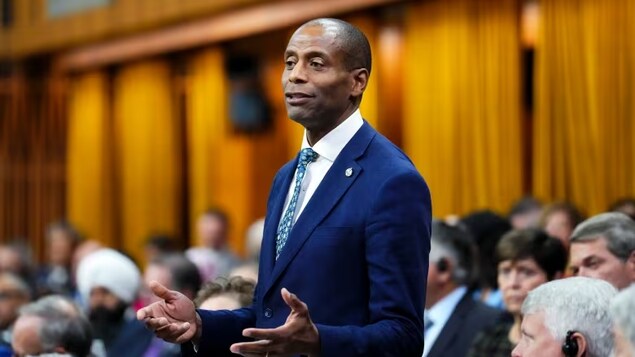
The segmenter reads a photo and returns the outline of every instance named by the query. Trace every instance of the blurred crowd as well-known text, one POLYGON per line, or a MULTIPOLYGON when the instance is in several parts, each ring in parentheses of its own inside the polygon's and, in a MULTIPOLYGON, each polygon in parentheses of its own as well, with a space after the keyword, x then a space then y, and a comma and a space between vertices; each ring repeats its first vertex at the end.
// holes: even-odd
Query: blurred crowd
MULTIPOLYGON (((635 356, 635 286, 630 285, 635 282, 635 199, 619 200, 604 213, 586 218, 581 210, 566 202, 545 204, 528 196, 516 202, 505 216, 486 210, 434 220, 433 224, 425 309, 425 356, 534 356, 538 351, 546 356, 635 356)), ((70 222, 60 221, 49 225, 46 234, 46 263, 37 266, 32 260, 29 246, 19 239, 0 245, 0 356, 180 356, 180 347, 157 338, 136 319, 135 310, 159 299, 150 292, 149 283, 155 281, 192 299, 197 307, 212 310, 235 309, 250 305, 258 276, 258 260, 264 225, 263 219, 254 222, 245 234, 246 256, 241 260, 227 245, 228 218, 221 210, 209 210, 200 215, 197 223, 198 245, 180 250, 173 237, 149 236, 144 249, 147 264, 141 267, 127 254, 81 236, 70 222)))
POLYGON ((209 210, 201 214, 197 222, 198 245, 184 250, 169 236, 157 235, 148 237, 144 249, 147 264, 141 268, 131 256, 81 236, 71 223, 63 221, 51 223, 46 230, 46 264, 36 265, 32 260, 29 246, 19 239, 0 245, 0 357, 11 356, 133 356, 158 357, 181 356, 180 347, 157 338, 136 317, 136 310, 159 299, 149 290, 149 283, 154 280, 171 290, 178 291, 194 301, 197 307, 216 310, 240 308, 251 304, 258 273, 258 259, 264 224, 263 220, 254 221, 246 235, 246 259, 241 259, 227 247, 227 216, 219 210, 209 210))

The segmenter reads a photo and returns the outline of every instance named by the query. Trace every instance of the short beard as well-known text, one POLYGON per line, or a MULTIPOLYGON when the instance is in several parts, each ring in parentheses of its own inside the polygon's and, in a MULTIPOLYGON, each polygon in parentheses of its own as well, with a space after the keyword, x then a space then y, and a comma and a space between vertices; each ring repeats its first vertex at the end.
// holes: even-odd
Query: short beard
POLYGON ((114 309, 110 309, 103 306, 99 306, 91 310, 89 314, 89 320, 94 331, 95 338, 102 340, 106 348, 115 340, 119 332, 124 319, 124 315, 128 307, 127 305, 120 301, 114 309))

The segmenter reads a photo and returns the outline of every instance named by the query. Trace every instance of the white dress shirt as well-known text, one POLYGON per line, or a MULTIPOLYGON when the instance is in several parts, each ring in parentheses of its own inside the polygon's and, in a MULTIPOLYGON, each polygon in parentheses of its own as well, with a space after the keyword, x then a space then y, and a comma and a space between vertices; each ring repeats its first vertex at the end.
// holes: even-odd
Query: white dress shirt
POLYGON ((432 326, 425 331, 424 338, 425 343, 424 348, 423 357, 426 357, 429 353, 435 342, 460 301, 467 292, 467 287, 461 286, 454 290, 448 295, 439 301, 428 310, 425 310, 424 314, 431 320, 432 326))
MULTIPOLYGON (((314 144, 312 148, 319 156, 315 161, 308 164, 302 183, 296 206, 296 211, 292 222, 295 223, 321 182, 341 151, 363 125, 363 119, 358 109, 339 125, 314 144)), ((285 212, 292 196, 295 184, 296 170, 287 194, 283 211, 285 212)), ((308 142, 306 130, 305 130, 302 143, 302 149, 311 147, 308 142)))

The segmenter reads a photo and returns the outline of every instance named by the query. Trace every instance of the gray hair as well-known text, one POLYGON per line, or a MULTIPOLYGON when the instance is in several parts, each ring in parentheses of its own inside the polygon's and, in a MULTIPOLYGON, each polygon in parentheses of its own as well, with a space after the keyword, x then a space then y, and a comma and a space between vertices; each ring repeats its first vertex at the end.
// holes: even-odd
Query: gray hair
POLYGON ((615 256, 624 262, 626 262, 632 253, 635 252, 635 222, 626 215, 622 213, 614 212, 599 214, 588 219, 578 225, 575 229, 570 239, 571 243, 578 242, 592 241, 601 238, 605 239, 609 251, 615 256))
MULTIPOLYGON (((624 336, 629 340, 632 347, 630 348, 635 348, 635 283, 629 287, 623 290, 615 296, 611 302, 610 309, 611 316, 615 325, 620 329, 624 336)), ((635 354, 635 350, 630 351, 635 354)))
POLYGON ((77 306, 70 300, 64 297, 57 295, 49 295, 24 306, 20 309, 19 316, 31 316, 40 318, 43 322, 39 328, 40 341, 44 352, 51 352, 58 347, 63 347, 67 353, 77 357, 82 357, 89 356, 92 343, 92 330, 89 322, 77 306))
POLYGON ((432 222, 431 246, 429 262, 436 263, 443 259, 447 259, 452 265, 452 280, 459 285, 469 285, 473 283, 477 275, 477 256, 476 247, 471 238, 468 232, 456 226, 452 226, 438 220, 432 222))
POLYGON ((610 301, 616 295, 617 291, 611 284, 602 280, 584 277, 574 277, 565 279, 556 280, 543 284, 530 292, 522 305, 522 315, 529 315, 542 312, 544 316, 544 324, 549 330, 554 338, 559 341, 564 341, 568 330, 576 331, 585 336, 588 346, 588 357, 600 357, 609 356, 613 349, 613 341, 611 333, 611 320, 609 312, 610 301))

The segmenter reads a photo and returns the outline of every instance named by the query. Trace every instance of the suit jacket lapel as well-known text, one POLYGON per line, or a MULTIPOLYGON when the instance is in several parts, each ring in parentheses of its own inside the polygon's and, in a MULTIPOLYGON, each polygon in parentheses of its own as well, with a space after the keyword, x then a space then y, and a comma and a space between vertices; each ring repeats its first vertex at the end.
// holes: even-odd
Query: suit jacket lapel
MULTIPOLYGON (((376 133, 368 124, 364 124, 338 156, 291 230, 288 241, 274 265, 271 277, 267 286, 266 294, 296 255, 315 229, 335 206, 348 189, 361 173, 363 169, 356 161, 365 151, 370 141, 376 133), (349 167, 353 171, 350 176, 346 176, 346 171, 349 167)), ((282 212, 277 212, 278 219, 282 212)))
POLYGON ((263 234, 263 241, 261 245, 263 252, 261 255, 260 268, 264 274, 261 278, 264 282, 268 281, 268 278, 272 271, 275 263, 275 251, 278 226, 286 198, 295 170, 298 158, 284 166, 280 172, 280 183, 276 184, 272 193, 273 201, 271 207, 271 212, 268 212, 268 222, 266 222, 263 234))
POLYGON ((475 305, 470 294, 466 293, 461 299, 440 333, 428 355, 429 356, 444 356, 447 345, 454 342, 456 333, 462 326, 466 316, 475 305))

